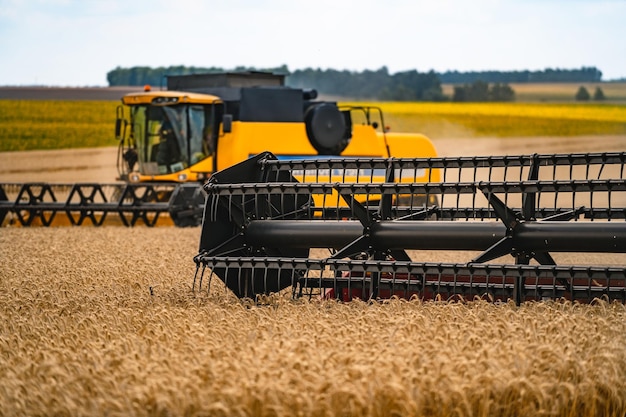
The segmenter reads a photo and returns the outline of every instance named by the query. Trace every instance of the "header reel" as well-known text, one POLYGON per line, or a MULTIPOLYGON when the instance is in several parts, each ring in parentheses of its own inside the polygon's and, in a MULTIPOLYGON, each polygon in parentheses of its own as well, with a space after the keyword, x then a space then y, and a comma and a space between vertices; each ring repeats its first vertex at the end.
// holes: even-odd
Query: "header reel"
POLYGON ((207 195, 199 253, 195 258, 198 268, 210 268, 238 298, 278 292, 292 286, 293 296, 315 295, 345 299, 398 296, 419 298, 485 296, 492 298, 523 300, 564 297, 588 302, 599 295, 626 301, 626 278, 623 266, 556 265, 553 253, 626 253, 626 184, 624 180, 625 153, 398 159, 368 158, 323 158, 294 161, 279 161, 268 151, 218 173, 203 187, 207 195), (419 250, 472 251, 476 253, 464 263, 446 265, 416 258, 419 250))

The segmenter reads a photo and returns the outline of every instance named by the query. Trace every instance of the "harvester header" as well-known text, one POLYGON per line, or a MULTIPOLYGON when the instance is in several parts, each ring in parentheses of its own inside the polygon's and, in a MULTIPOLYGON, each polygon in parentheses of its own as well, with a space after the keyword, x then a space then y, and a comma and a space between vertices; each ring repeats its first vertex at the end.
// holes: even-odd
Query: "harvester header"
POLYGON ((291 288, 294 296, 376 299, 392 296, 429 298, 482 297, 520 302, 533 299, 564 298, 588 302, 599 296, 626 301, 626 273, 623 265, 559 265, 556 260, 559 253, 626 253, 626 184, 624 177, 626 153, 531 155, 443 158, 320 158, 296 161, 281 161, 268 151, 214 175, 203 188, 207 194, 199 252, 195 259, 202 278, 207 267, 238 297, 254 297, 291 288), (435 263, 419 254, 423 251, 457 251, 469 254, 466 262, 458 264, 435 263))

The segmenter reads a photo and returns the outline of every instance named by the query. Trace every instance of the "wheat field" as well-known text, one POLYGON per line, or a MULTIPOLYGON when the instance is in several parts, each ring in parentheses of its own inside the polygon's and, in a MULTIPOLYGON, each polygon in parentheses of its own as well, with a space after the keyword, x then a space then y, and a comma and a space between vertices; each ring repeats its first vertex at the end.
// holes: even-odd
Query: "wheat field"
MULTIPOLYGON (((584 135, 620 135, 626 138, 626 106, 622 103, 459 103, 391 102, 347 102, 339 104, 380 107, 384 115, 384 122, 391 132, 419 132, 435 140, 449 138, 463 139, 485 137, 510 138, 540 136, 574 137, 584 135)), ((63 149, 116 146, 114 131, 117 101, 23 100, 0 100, 0 152, 13 151, 63 149)), ((356 124, 360 112, 354 112, 356 124)))
POLYGON ((390 300, 383 303, 299 301, 274 296, 257 306, 233 299, 214 278, 210 292, 191 292, 200 229, 95 227, 29 228, 8 227, 0 230, 0 415, 217 416, 523 416, 624 416, 626 409, 626 307, 620 304, 529 303, 519 306, 478 301, 455 303, 390 300))
POLYGON ((420 132, 433 139, 448 138, 469 138, 492 137, 506 138, 544 136, 573 137, 583 135, 620 135, 626 138, 626 107, 622 104, 604 104, 588 103, 584 104, 562 103, 430 103, 408 102, 383 102, 381 103, 349 103, 356 105, 369 105, 381 107, 385 119, 385 125, 393 132, 420 132))

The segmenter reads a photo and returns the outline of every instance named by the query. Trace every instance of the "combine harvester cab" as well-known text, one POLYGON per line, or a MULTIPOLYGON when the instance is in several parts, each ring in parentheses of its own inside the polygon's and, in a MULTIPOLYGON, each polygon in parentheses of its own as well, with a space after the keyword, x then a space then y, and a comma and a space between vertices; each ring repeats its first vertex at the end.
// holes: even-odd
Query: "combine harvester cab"
POLYGON ((50 225, 54 214, 81 211, 83 219, 93 219, 92 224, 101 225, 109 212, 123 214, 130 206, 144 222, 130 221, 125 223, 130 226, 140 223, 155 225, 159 213, 167 213, 178 226, 200 225, 205 198, 200 186, 217 172, 269 149, 279 159, 294 160, 318 157, 339 158, 431 157, 436 155, 433 143, 423 135, 406 133, 388 133, 382 111, 377 107, 339 106, 335 102, 318 100, 316 91, 285 86, 285 75, 257 72, 186 75, 167 77, 167 90, 154 90, 148 87, 143 91, 125 95, 118 110, 115 132, 120 144, 117 157, 118 179, 117 191, 107 192, 111 187, 104 184, 92 194, 91 184, 49 185, 42 193, 34 185, 22 190, 22 184, 0 185, 0 216, 13 215, 12 222, 27 226, 37 224, 50 225), (78 194, 64 192, 74 186, 80 187, 78 194))
POLYGON ((198 267, 193 287, 199 288, 215 274, 238 297, 250 297, 290 290, 293 297, 317 297, 347 300, 397 297, 428 299, 472 299, 476 297, 521 303, 528 300, 563 299, 590 302, 597 297, 626 302, 626 192, 625 169, 626 153, 499 156, 444 158, 324 158, 284 161, 267 152, 215 174, 204 187, 207 194, 199 252, 194 259, 198 267), (446 253, 450 250, 467 257, 463 263, 433 261, 434 253, 446 253), (584 262, 586 256, 599 253, 614 254, 612 261, 584 262), (559 263, 557 258, 577 253, 575 262, 559 263), (438 179, 423 182, 423 172, 438 179))

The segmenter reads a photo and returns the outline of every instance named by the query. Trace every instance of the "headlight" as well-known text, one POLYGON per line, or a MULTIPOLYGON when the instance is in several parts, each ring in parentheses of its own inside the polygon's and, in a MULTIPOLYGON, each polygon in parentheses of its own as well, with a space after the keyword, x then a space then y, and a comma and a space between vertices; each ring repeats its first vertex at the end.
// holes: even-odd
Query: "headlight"
POLYGON ((134 172, 129 175, 129 181, 133 183, 138 183, 140 179, 140 177, 138 173, 134 172))
POLYGON ((179 174, 178 176, 178 180, 182 182, 186 181, 188 177, 187 178, 187 174, 179 174))

